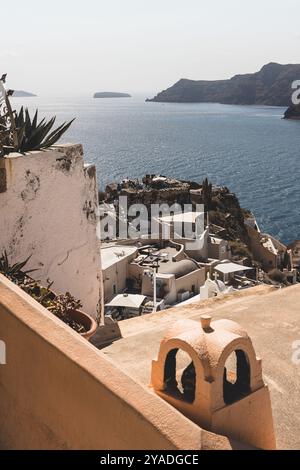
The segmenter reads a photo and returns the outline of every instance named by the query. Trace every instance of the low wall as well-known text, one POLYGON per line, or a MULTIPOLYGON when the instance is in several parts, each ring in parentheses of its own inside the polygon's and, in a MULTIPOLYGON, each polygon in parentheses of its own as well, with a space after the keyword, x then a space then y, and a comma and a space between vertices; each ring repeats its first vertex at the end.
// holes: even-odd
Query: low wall
POLYGON ((6 345, 7 361, 6 365, 0 365, 0 448, 5 449, 191 449, 210 448, 230 448, 229 442, 225 438, 207 433, 191 422, 149 390, 126 375, 89 343, 51 314, 16 286, 0 275, 0 338, 6 345))
POLYGON ((176 280, 176 287, 177 295, 179 291, 180 292, 187 291, 191 291, 191 288, 193 284, 195 289, 195 294, 199 294, 200 290, 200 286, 202 286, 205 282, 205 269, 201 268, 190 273, 177 279, 176 280))

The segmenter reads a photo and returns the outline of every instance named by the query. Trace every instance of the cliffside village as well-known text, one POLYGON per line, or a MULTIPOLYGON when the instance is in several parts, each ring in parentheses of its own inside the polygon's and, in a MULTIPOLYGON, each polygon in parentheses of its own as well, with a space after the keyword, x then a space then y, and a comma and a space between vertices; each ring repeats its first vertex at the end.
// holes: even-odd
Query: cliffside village
POLYGON ((138 231, 135 237, 125 238, 117 231, 114 239, 102 233, 101 252, 104 292, 105 316, 117 320, 121 320, 174 307, 179 307, 231 292, 237 292, 261 284, 270 284, 280 287, 296 283, 299 279, 299 260, 297 243, 290 246, 285 245, 268 234, 262 233, 253 214, 241 208, 235 195, 226 188, 213 186, 205 179, 202 184, 178 180, 160 175, 146 175, 141 181, 128 178, 120 182, 107 185, 105 193, 100 193, 100 210, 102 223, 112 220, 129 228, 133 219, 119 207, 120 198, 125 197, 129 206, 142 203, 149 211, 149 228, 152 222, 150 206, 156 204, 163 208, 166 203, 169 207, 176 204, 179 210, 168 214, 160 213, 155 217, 159 228, 155 234, 141 235, 138 231), (192 235, 184 233, 184 226, 188 223, 192 227, 192 235), (190 212, 185 212, 179 209, 189 204, 190 212), (196 210, 199 205, 204 209, 200 212, 196 210), (178 229, 182 224, 182 228, 178 236, 178 229), (167 237, 162 235, 167 232, 167 237), (202 226, 202 230, 196 229, 202 226))
MULTIPOLYGON (((288 247, 260 229, 252 213, 240 207, 237 197, 226 188, 213 186, 206 178, 201 184, 157 175, 146 175, 141 181, 128 179, 107 186, 105 193, 99 192, 95 166, 84 161, 81 144, 54 145, 53 131, 46 147, 42 143, 27 147, 25 132, 36 134, 37 117, 31 120, 28 112, 14 116, 2 80, 2 124, 4 128, 0 150, 0 364, 0 449, 252 449, 299 448, 300 420, 295 410, 299 399, 298 350, 299 285, 281 289, 299 282, 300 250, 299 240, 288 247), (19 118, 23 132, 10 128, 19 118)), ((49 132, 51 124, 42 121, 38 126, 49 132)), ((69 123, 54 132, 57 139, 69 123)))
POLYGON ((299 286, 277 289, 299 281, 299 242, 287 247, 269 235, 261 233, 253 215, 241 208, 235 195, 226 188, 214 187, 206 179, 202 184, 180 181, 158 175, 148 175, 141 181, 125 181, 107 187, 105 194, 101 194, 101 242, 97 233, 99 226, 99 193, 95 166, 84 162, 82 145, 62 144, 44 150, 21 153, 11 152, 0 159, 0 207, 2 222, 0 229, 0 364, 1 368, 0 445, 2 449, 154 449, 172 449, 299 448, 299 418, 295 411, 299 394, 298 362, 292 360, 293 344, 297 345, 299 286), (187 205, 191 210, 157 213, 153 220, 143 220, 143 231, 136 223, 134 211, 126 211, 120 200, 125 197, 129 208, 143 204, 147 211, 152 204, 187 205), (116 233, 105 230, 108 221, 116 233))

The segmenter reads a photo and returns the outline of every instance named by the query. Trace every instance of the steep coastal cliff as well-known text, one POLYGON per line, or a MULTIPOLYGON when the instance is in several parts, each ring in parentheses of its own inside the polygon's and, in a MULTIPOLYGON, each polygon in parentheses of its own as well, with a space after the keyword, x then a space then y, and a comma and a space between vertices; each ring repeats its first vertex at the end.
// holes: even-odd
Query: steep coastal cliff
POLYGON ((291 86, 294 80, 300 80, 300 64, 293 64, 283 65, 275 63, 268 63, 258 72, 250 74, 236 75, 228 80, 206 81, 201 80, 199 81, 184 79, 180 80, 168 89, 161 92, 152 99, 146 100, 156 102, 207 102, 227 104, 250 105, 290 106, 291 102, 292 90, 291 86))
POLYGON ((201 184, 196 182, 179 180, 168 177, 153 178, 153 175, 146 175, 142 181, 131 180, 127 180, 120 183, 112 183, 107 186, 105 191, 102 195, 102 201, 110 204, 120 196, 127 196, 128 206, 140 203, 146 206, 150 216, 152 204, 167 204, 171 205, 176 203, 182 205, 187 204, 191 204, 195 207, 196 204, 204 204, 209 211, 209 217, 212 232, 229 241, 235 242, 238 248, 247 254, 247 245, 249 241, 246 227, 244 222, 246 217, 251 216, 250 212, 242 208, 239 203, 238 198, 227 187, 209 186, 204 188, 205 181, 201 184))

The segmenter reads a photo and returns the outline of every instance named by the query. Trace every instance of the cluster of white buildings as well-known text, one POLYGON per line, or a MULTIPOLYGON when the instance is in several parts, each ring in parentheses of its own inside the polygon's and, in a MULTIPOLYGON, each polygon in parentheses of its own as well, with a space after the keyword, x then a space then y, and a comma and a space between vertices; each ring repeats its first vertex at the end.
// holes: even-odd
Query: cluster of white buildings
MULTIPOLYGON (((0 231, 0 253, 7 251, 12 263, 22 261, 30 256, 27 267, 38 270, 32 275, 46 285, 49 279, 53 284, 53 290, 58 293, 69 292, 81 300, 85 312, 104 323, 104 314, 120 319, 164 309, 185 303, 199 301, 234 290, 250 287, 258 282, 256 269, 232 261, 231 250, 228 241, 212 234, 206 213, 193 211, 161 216, 157 220, 159 228, 157 235, 146 238, 101 240, 97 234, 99 219, 98 187, 95 167, 84 163, 82 146, 64 144, 45 151, 28 152, 26 156, 11 153, 0 161, 0 205, 2 220, 0 231)), ((248 220, 247 224, 253 252, 270 268, 277 267, 286 255, 286 247, 271 237, 260 233, 254 221, 248 220)), ((291 274, 295 277, 295 269, 291 274)))
POLYGON ((203 213, 189 212, 160 217, 161 237, 155 239, 121 240, 102 242, 101 251, 104 292, 105 314, 119 320, 191 302, 195 302, 243 288, 257 284, 255 268, 231 262, 231 251, 228 242, 211 234, 208 226, 202 231, 197 229, 199 219, 203 218, 203 213), (191 225, 194 237, 186 237, 183 229, 179 238, 176 229, 181 223, 184 227, 187 222, 191 225), (163 236, 167 230, 169 238, 163 236), (250 272, 252 277, 246 277, 250 272))

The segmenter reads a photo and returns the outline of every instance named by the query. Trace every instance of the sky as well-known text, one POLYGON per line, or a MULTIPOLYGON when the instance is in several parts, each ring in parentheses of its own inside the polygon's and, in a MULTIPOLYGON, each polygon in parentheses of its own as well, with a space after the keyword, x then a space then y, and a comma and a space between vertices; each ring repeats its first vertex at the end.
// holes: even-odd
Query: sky
POLYGON ((225 79, 239 73, 255 72, 268 62, 300 63, 299 0, 225 0, 52 0, 45 2, 38 0, 13 0, 4 4, 1 0, 1 14, 0 73, 8 73, 8 86, 44 95, 83 95, 101 91, 116 91, 134 93, 158 92, 172 85, 181 78, 200 79, 225 79))

